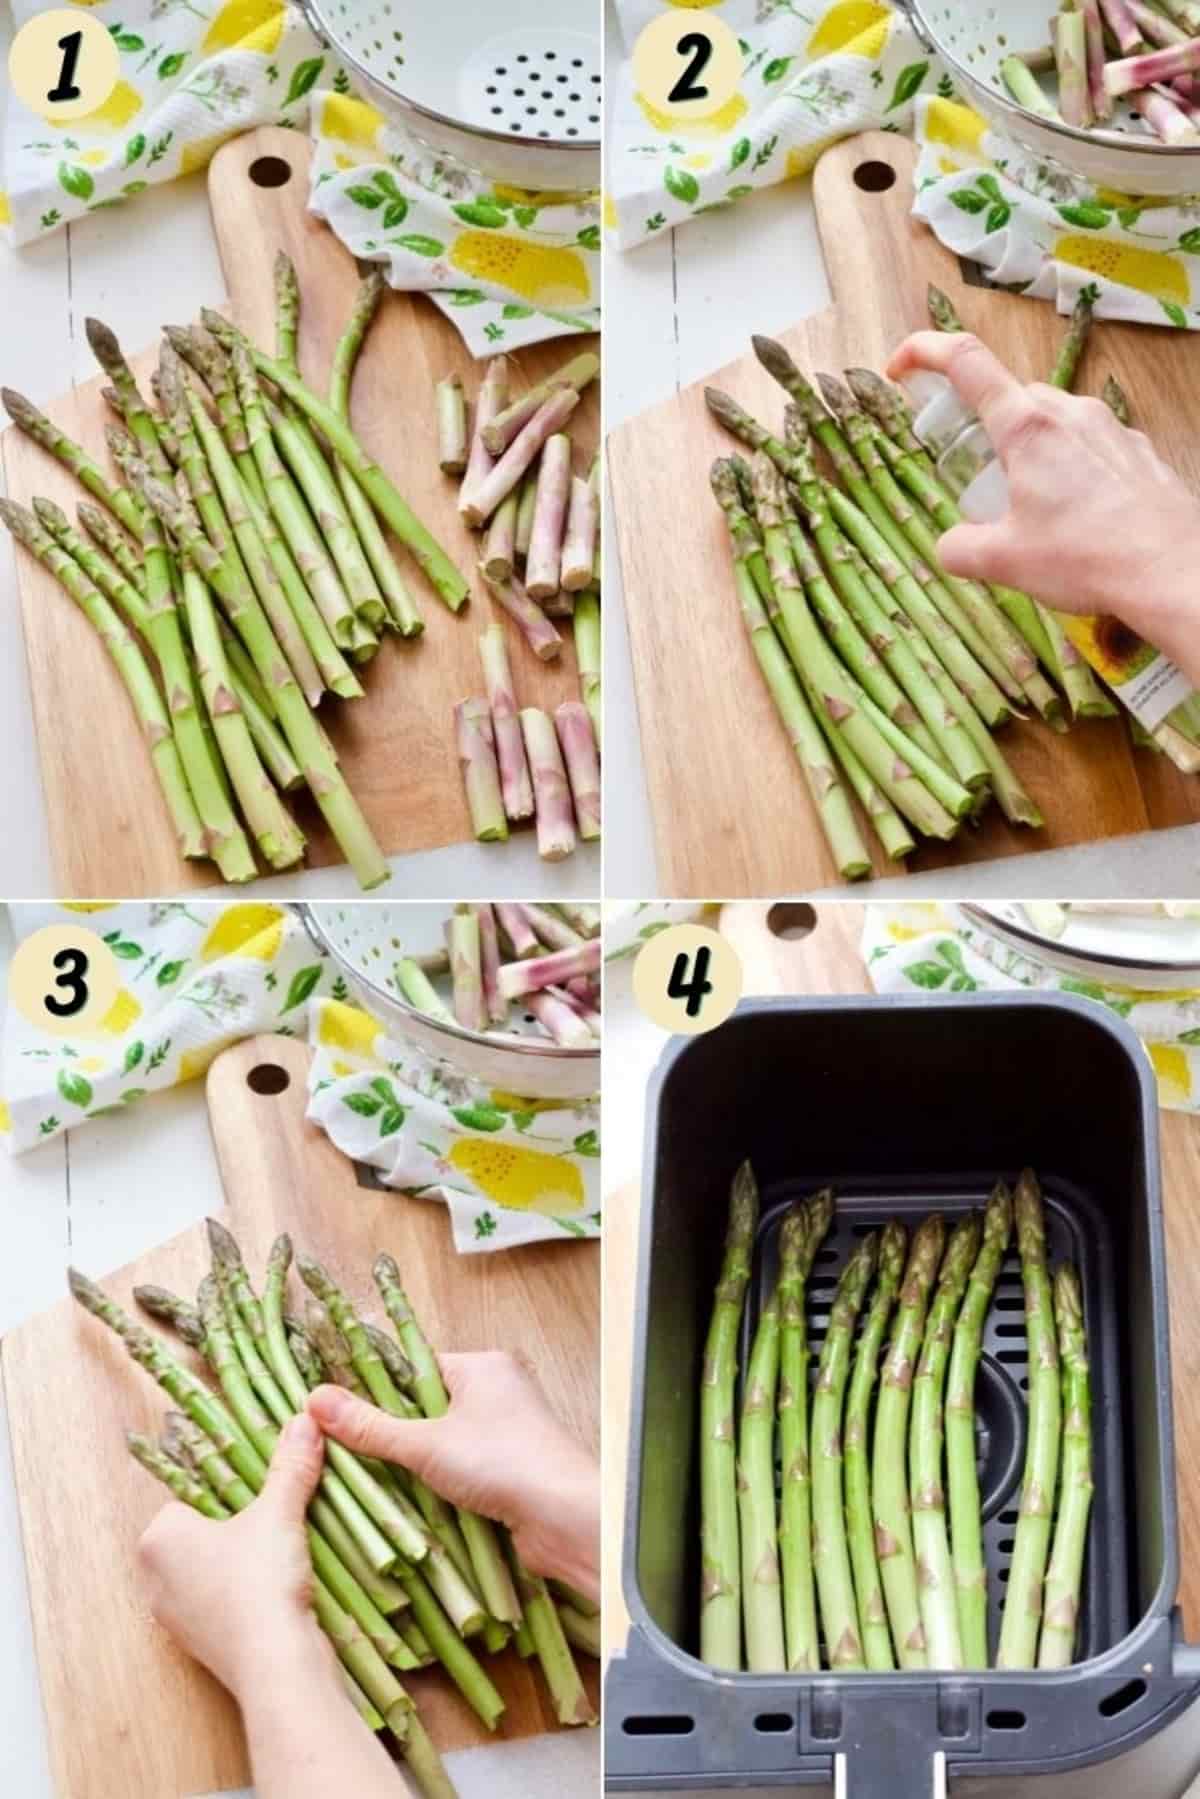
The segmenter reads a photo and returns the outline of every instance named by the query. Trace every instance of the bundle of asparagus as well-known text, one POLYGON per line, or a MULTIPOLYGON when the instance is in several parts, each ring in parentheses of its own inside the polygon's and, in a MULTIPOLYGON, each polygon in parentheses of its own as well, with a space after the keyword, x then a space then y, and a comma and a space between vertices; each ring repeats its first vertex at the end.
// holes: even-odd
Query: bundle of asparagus
POLYGON ((505 1031, 513 1003, 523 1008, 545 1035, 564 1048, 596 1048, 602 1031, 600 916, 596 907, 573 904, 546 906, 497 902, 459 905, 445 923, 446 950, 399 960, 395 980, 408 1003, 432 1018, 476 1031, 505 1031), (438 977, 449 977, 452 986, 449 1007, 432 982, 438 977))
POLYGON ((737 1346, 758 1221, 758 1194, 748 1162, 734 1176, 724 1253, 705 1352, 700 1412, 702 1549, 701 1656, 714 1666, 751 1672, 986 1668, 988 1592, 977 1464, 975 1386, 986 1318, 1015 1223, 1024 1283, 1030 1377, 1027 1461, 995 1666, 1061 1668, 1073 1661, 1092 1491, 1089 1375, 1079 1277, 1069 1265, 1048 1276, 1042 1197, 1034 1174, 1022 1173, 1013 1198, 1000 1182, 982 1214, 968 1213, 949 1232, 938 1214, 923 1220, 911 1238, 897 1220, 860 1240, 837 1282, 810 1396, 805 1286, 835 1211, 828 1190, 792 1207, 780 1227, 778 1282, 758 1315, 736 1423, 737 1346))
POLYGON ((273 871, 297 866, 306 843, 280 796, 306 785, 364 890, 388 879, 387 865, 315 711, 326 694, 352 700, 364 691, 354 669, 375 655, 385 628, 413 637, 423 628, 378 520, 411 552, 445 603, 456 610, 467 598, 467 583, 349 426, 349 387, 356 359, 384 289, 378 273, 364 282, 336 354, 328 403, 302 381, 295 360, 299 294, 294 268, 282 253, 276 268, 277 340, 275 357, 256 349, 220 314, 205 312, 197 329, 167 328, 154 390, 160 410, 146 403, 114 333, 98 320, 88 320, 88 339, 111 384, 105 394, 120 419, 106 434, 121 484, 20 394, 3 389, 4 405, 16 424, 75 474, 100 506, 79 505, 80 533, 52 502, 35 499, 33 513, 5 501, 0 514, 13 535, 48 568, 98 631, 121 673, 142 727, 181 852, 186 858, 212 858, 227 882, 249 881, 257 873, 255 853, 273 871))
MULTIPOLYGON (((450 1799, 455 1790, 398 1674, 439 1663, 487 1728, 494 1731, 504 1713, 504 1702, 475 1651, 495 1654, 512 1643, 524 1658, 538 1658, 561 1724, 596 1723, 571 1647, 599 1655, 598 1610, 582 1595, 528 1574, 505 1532, 486 1519, 448 1505, 413 1474, 357 1457, 329 1439, 324 1473, 309 1511, 308 1534, 314 1577, 314 1611, 341 1662, 348 1695, 371 1730, 389 1732, 418 1791, 429 1799, 450 1799)), ((286 1234, 271 1249, 262 1296, 257 1295, 237 1244, 224 1226, 208 1221, 212 1266, 193 1304, 156 1287, 134 1290, 141 1309, 172 1327, 216 1382, 211 1385, 82 1274, 70 1272, 70 1290, 82 1307, 109 1327, 175 1403, 159 1443, 131 1433, 129 1451, 179 1499, 213 1520, 223 1520, 250 1505, 263 1483, 280 1429, 321 1382, 335 1381, 397 1418, 438 1417, 449 1404, 436 1359, 402 1288, 396 1262, 380 1254, 372 1272, 395 1335, 370 1326, 321 1264, 301 1258, 297 1268, 309 1294, 302 1320, 288 1309, 287 1281, 294 1250, 286 1234)))
POLYGON ((1076 127, 1114 129, 1118 123, 1118 102, 1125 99, 1135 120, 1168 145, 1200 144, 1200 7, 1195 0, 1064 0, 1051 20, 1052 44, 1005 58, 1000 71, 1012 98, 1031 111, 1076 127), (1038 80, 1042 73, 1056 76, 1057 105, 1038 80))
POLYGON ((444 380, 438 388, 439 462, 444 473, 461 478, 458 511, 471 529, 486 529, 478 570, 491 596, 517 626, 532 656, 543 662, 559 657, 563 640, 554 619, 572 619, 581 699, 563 702, 553 714, 518 704, 502 625, 495 616, 479 642, 485 696, 465 698, 455 708, 458 749, 475 836, 481 841, 506 841, 510 825, 535 818, 539 852, 545 860, 559 860, 600 835, 601 647, 600 460, 595 456, 586 479, 573 468, 573 442, 563 429, 601 366, 595 354, 583 353, 519 398, 511 399, 509 359, 497 356, 484 371, 469 430, 466 397, 457 376, 444 380))

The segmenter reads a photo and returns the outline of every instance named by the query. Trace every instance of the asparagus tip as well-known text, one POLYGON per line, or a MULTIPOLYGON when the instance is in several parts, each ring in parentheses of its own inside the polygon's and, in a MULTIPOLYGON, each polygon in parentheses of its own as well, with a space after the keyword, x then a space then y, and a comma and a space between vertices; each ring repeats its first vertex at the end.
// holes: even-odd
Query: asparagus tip
POLYGON ((52 501, 44 497, 34 497, 32 501, 33 510, 37 518, 47 529, 52 531, 69 529, 69 522, 63 510, 52 501))
POLYGON ((229 1230, 216 1219, 210 1217, 205 1220, 206 1233, 215 1264, 224 1269, 233 1269, 245 1265, 239 1245, 229 1230))
POLYGON ((373 1269, 374 1277, 380 1283, 386 1282, 398 1285, 400 1280, 399 1268, 394 1258, 388 1252, 381 1252, 376 1258, 373 1269))
POLYGON ((97 360, 108 374, 115 375, 126 370, 125 358, 115 333, 103 321, 90 317, 84 321, 86 338, 97 360))
POLYGON ((857 410, 854 397, 845 384, 837 380, 834 376, 824 373, 818 373, 816 378, 822 394, 830 410, 844 420, 857 410))
POLYGON ((75 1268, 69 1267, 67 1271, 68 1286, 72 1297, 87 1310, 97 1316, 100 1306, 105 1303, 105 1295, 99 1286, 75 1268))
POLYGON ((0 398, 10 418, 19 425, 31 423, 41 416, 31 402, 15 390, 6 386, 0 389, 0 398))
POLYGON ((13 536, 26 545, 31 544, 36 527, 36 521, 25 509, 6 499, 0 499, 0 518, 13 536))

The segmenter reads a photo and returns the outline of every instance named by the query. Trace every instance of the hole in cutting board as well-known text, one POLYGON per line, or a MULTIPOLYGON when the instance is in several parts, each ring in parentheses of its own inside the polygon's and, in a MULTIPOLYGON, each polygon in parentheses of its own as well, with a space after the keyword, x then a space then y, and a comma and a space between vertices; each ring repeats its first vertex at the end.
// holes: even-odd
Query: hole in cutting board
POLYGON ((283 158, 275 156, 264 156, 257 159, 250 165, 249 174, 252 181, 263 188, 279 188, 288 184, 292 177, 292 168, 283 158))
POLYGON ((880 160, 871 160, 856 166, 853 177, 855 183, 863 192, 880 193, 887 191, 895 185, 897 178, 896 172, 891 166, 880 160))
POLYGON ((811 934, 816 927, 817 917, 815 910, 809 903, 780 902, 773 905, 768 912, 767 925, 770 932, 778 938, 792 941, 801 940, 811 934))
POLYGON ((255 1093, 266 1096, 275 1096, 285 1091, 290 1085, 291 1077, 287 1070, 276 1064, 265 1063, 257 1065, 248 1072, 246 1079, 249 1086, 255 1093))

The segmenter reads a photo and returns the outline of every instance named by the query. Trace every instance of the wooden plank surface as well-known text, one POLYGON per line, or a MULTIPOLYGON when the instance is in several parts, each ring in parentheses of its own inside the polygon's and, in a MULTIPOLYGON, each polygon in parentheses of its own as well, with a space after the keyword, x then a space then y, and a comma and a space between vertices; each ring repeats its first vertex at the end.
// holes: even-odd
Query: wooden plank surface
MULTIPOLYGON (((171 1644, 147 1613, 133 1559, 137 1537, 164 1501, 161 1492, 124 1452, 125 1429, 158 1430, 166 1401, 108 1333, 67 1300, 10 1332, 0 1350, 32 1613, 53 1771, 60 1799, 181 1799, 247 1785, 249 1774, 237 1711, 219 1686, 171 1644)), ((289 1038, 250 1039, 219 1056, 208 1076, 208 1104, 227 1205, 213 1208, 238 1235, 257 1281, 277 1231, 292 1231, 297 1247, 320 1257, 371 1314, 381 1317, 369 1271, 376 1252, 391 1250, 434 1343, 442 1349, 505 1348, 533 1365, 554 1408, 593 1450, 599 1438, 599 1245, 541 1245, 490 1256, 457 1257, 444 1207, 359 1184, 355 1169, 304 1116, 308 1050, 289 1038), (264 1066, 281 1072, 288 1085, 277 1095, 254 1090, 247 1078, 264 1066)), ((95 1270, 114 1297, 128 1305, 133 1285, 149 1281, 191 1293, 208 1266, 203 1229, 196 1226, 112 1275, 95 1270)), ((440 1749, 449 1750, 493 1742, 440 1672, 404 1676, 440 1749)), ((511 1652, 489 1664, 509 1708, 497 1736, 519 1738, 557 1728, 538 1677, 511 1652)), ((595 1664, 581 1662, 595 1700, 595 1664)))
MULTIPOLYGON (((781 420, 785 395, 758 364, 748 342, 756 327, 753 293, 745 295, 746 355, 611 433, 609 460, 644 755, 663 892, 690 897, 741 897, 801 891, 837 882, 837 874, 745 633, 736 600, 724 523, 707 487, 710 462, 732 446, 703 403, 704 385, 722 387, 768 424, 781 420)), ((814 172, 815 202, 834 300, 833 308, 781 334, 802 368, 811 373, 861 364, 879 368, 903 336, 926 323, 925 290, 931 279, 955 296, 964 317, 1023 378, 1043 377, 1065 326, 1049 305, 964 284, 958 262, 911 213, 914 146, 896 135, 876 131, 827 150, 814 172), (854 174, 868 163, 896 178, 882 192, 856 185, 854 174)), ((1156 753, 1133 752, 1123 721, 1094 721, 1059 737, 1038 723, 1015 725, 1001 734, 1002 747, 1046 815, 1046 830, 1009 828, 993 806, 982 829, 963 832, 952 846, 924 845, 906 866, 911 872, 1180 825, 1200 818, 1200 781, 1181 775, 1156 753)), ((1103 323, 1082 369, 1081 385, 1095 392, 1109 370, 1125 384, 1139 422, 1170 462, 1200 488, 1200 392, 1182 379, 1191 347, 1170 330, 1103 323)), ((875 848, 877 871, 902 872, 875 848)))
MULTIPOLYGON (((1200 1640, 1200 1212, 1194 1198, 1200 1187, 1200 1118, 1166 1110, 1160 1114, 1170 1318, 1181 1573, 1179 1597, 1187 1640, 1200 1640)), ((604 1331, 606 1378, 604 1404, 605 1654, 622 1653, 629 1627, 621 1574, 641 1193, 632 1183, 605 1199, 606 1238, 604 1331)), ((719 926, 741 955, 746 971, 745 994, 850 994, 871 992, 859 949, 865 910, 859 903, 827 903, 815 908, 815 929, 805 938, 786 942, 768 928, 769 905, 750 902, 725 906, 719 926)))
MULTIPOLYGON (((455 329, 422 293, 387 293, 364 348, 352 395, 354 429, 472 583, 472 601, 454 617, 403 551, 399 561, 425 618, 425 635, 414 642, 389 637, 364 674, 365 698, 349 704, 327 698, 321 709, 347 777, 387 855, 465 843, 472 834, 455 755, 453 702, 483 688, 476 641, 491 619, 492 604, 474 571, 480 544, 457 517, 457 484, 437 470, 433 398, 435 382, 456 370, 473 397, 484 365, 473 360, 455 329)), ((218 878, 212 865, 180 860, 134 716, 118 677, 92 629, 46 572, 20 553, 18 583, 57 893, 62 897, 138 896, 212 885, 218 878)), ((211 210, 234 319, 267 348, 273 345, 272 267, 277 250, 286 247, 296 260, 302 288, 300 364, 320 392, 327 389, 330 360, 360 280, 355 260, 325 224, 306 212, 311 146, 297 132, 265 128, 235 138, 213 158, 209 178, 211 210), (284 161, 292 174, 281 187, 258 186, 249 171, 263 157, 284 161)), ((0 437, 8 494, 23 503, 42 493, 73 513, 82 491, 68 474, 12 427, 0 437)), ((552 667, 536 661, 511 623, 505 624, 520 703, 550 708, 578 692, 569 624, 560 661, 552 667)), ((103 432, 109 415, 99 375, 46 408, 58 424, 107 466, 103 432)), ((513 355, 513 389, 521 392, 596 339, 539 345, 513 355)), ((599 390, 594 382, 571 423, 578 471, 585 474, 598 439, 599 390)), ((297 807, 314 866, 343 860, 308 797, 297 807)), ((129 358, 143 384, 157 361, 157 347, 129 358)), ((20 368, 5 366, 4 379, 20 387, 20 368)), ((120 304, 105 319, 121 336, 120 304)))

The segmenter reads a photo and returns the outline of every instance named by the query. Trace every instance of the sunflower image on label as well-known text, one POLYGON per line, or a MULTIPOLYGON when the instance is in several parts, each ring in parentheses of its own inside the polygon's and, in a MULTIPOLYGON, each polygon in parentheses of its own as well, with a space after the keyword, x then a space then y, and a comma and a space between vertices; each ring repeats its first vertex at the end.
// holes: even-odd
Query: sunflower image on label
POLYGON ((1109 616, 1096 617, 1063 615, 1062 620, 1068 638, 1147 732, 1153 732, 1196 691, 1186 675, 1172 661, 1123 624, 1109 616))

